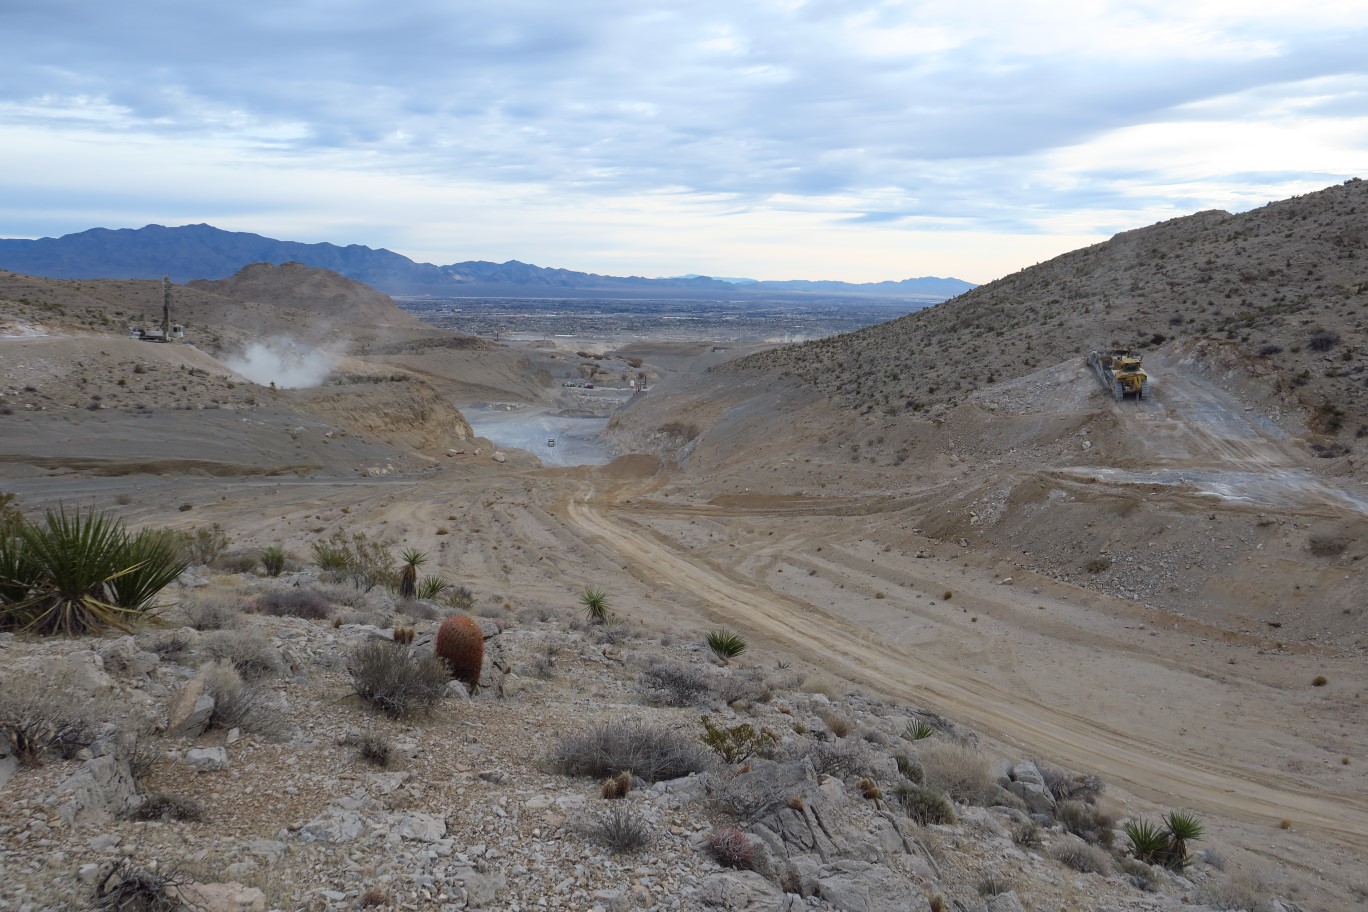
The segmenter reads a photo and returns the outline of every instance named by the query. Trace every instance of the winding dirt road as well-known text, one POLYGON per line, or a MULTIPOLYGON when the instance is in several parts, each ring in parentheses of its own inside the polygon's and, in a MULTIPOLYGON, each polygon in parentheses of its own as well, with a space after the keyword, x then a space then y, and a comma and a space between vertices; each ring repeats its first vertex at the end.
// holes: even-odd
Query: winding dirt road
MULTIPOLYGON (((1073 767, 1091 771, 1147 799, 1271 827, 1285 820, 1298 829, 1313 830, 1354 853, 1368 853, 1368 798, 1361 794, 1333 794, 1297 782, 1279 771, 1250 764, 1214 759, 1200 751, 1146 737, 1145 728, 1120 728, 1111 720, 1033 699, 1027 691, 1005 689, 968 670, 958 657, 900 643, 871 626, 855 622, 817 604, 774 591, 756 575, 738 571, 735 559, 727 567, 681 546, 636 520, 630 499, 642 493, 625 487, 605 490, 586 484, 564 504, 564 516, 574 527, 616 551, 641 578, 695 595, 714 619, 778 641, 819 665, 839 668, 844 674, 887 694, 924 703, 989 735, 1073 767)), ((979 587, 975 596, 1005 610, 1020 609, 1018 589, 999 586, 1000 594, 979 587)), ((1092 672, 1060 665, 1055 672, 1083 689, 1104 685, 1088 677, 1092 672)))

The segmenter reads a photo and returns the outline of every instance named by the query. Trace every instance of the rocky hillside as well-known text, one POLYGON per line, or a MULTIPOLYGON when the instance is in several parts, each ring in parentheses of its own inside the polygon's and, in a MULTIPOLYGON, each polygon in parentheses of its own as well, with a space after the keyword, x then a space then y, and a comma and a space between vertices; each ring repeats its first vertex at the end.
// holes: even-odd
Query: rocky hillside
POLYGON ((1071 359, 1080 359, 1091 349, 1122 345, 1144 350, 1207 338, 1226 342, 1231 358, 1287 402, 1299 404, 1329 453, 1362 445, 1368 424, 1368 182, 1357 180, 1237 215, 1211 210, 1117 235, 1109 241, 1062 255, 906 317, 853 333, 755 355, 726 368, 747 373, 793 377, 814 387, 846 409, 861 412, 941 414, 977 389, 1071 359))
POLYGON ((42 640, 0 632, 6 656, 0 684, 0 910, 80 909, 102 895, 110 908, 195 908, 204 910, 519 909, 900 912, 919 909, 1004 912, 1038 909, 1236 909, 1289 910, 1255 880, 1225 870, 1218 833, 1206 836, 1181 875, 1125 856, 1119 818, 1138 819, 1095 779, 981 751, 973 734, 923 712, 785 670, 764 657, 722 665, 701 645, 632 624, 586 625, 570 604, 486 605, 483 685, 473 700, 460 682, 403 694, 397 718, 357 695, 382 679, 358 658, 365 649, 394 674, 431 652, 439 605, 321 581, 317 569, 269 580, 200 567, 182 577, 170 626, 116 639, 42 640), (29 721, 61 723, 66 741, 35 752, 15 735, 29 721))
MULTIPOLYGON (((172 286, 172 318, 187 327, 187 342, 215 354, 250 341, 286 336, 301 342, 394 342, 431 336, 435 334, 395 305, 389 297, 338 274, 294 263, 278 266, 262 263, 247 266, 226 280, 172 286)), ((161 281, 129 280, 71 280, 51 279, 0 271, 0 335, 24 337, 47 333, 88 332, 123 335, 128 325, 152 326, 161 323, 163 296, 161 281)))

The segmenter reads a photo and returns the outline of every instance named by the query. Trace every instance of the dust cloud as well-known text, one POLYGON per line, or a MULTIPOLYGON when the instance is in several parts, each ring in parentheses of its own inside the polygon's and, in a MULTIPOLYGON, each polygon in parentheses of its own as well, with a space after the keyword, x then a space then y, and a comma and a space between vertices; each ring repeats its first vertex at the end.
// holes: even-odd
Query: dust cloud
POLYGON ((340 351, 306 345, 288 337, 281 337, 261 342, 250 343, 241 353, 225 359, 225 365, 249 380, 263 386, 274 384, 277 388, 300 388, 321 385, 339 360, 340 351))

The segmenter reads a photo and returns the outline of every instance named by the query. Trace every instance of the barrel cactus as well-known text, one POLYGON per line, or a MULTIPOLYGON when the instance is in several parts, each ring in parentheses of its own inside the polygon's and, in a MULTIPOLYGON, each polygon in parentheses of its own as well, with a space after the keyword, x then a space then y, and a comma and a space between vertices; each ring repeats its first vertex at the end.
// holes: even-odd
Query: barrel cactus
POLYGON ((446 618, 439 627, 435 643, 435 655, 446 662, 454 678, 465 683, 472 694, 477 690, 483 663, 483 634, 481 628, 470 616, 456 615, 446 618))

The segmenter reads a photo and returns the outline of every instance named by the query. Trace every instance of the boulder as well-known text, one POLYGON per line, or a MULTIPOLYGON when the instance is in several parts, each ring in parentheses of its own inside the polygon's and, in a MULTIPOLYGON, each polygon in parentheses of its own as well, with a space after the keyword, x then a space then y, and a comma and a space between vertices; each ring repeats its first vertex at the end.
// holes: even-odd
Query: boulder
POLYGON ((73 774, 57 786, 55 792, 61 801, 58 807, 59 816, 68 826, 106 821, 134 807, 138 802, 136 783, 126 760, 113 755, 105 755, 88 760, 73 774))
POLYGON ((185 756, 185 760, 195 772, 206 772, 226 770, 230 765, 227 750, 222 747, 212 747, 210 748, 195 748, 188 751, 185 756))
POLYGON ((758 873, 751 871, 728 871, 709 876, 702 884, 699 890, 699 897, 706 906, 727 910, 770 910, 776 908, 776 901, 784 897, 780 890, 758 873))
POLYGON ((204 884, 196 883, 188 884, 175 890, 177 897, 186 907, 204 912, 266 912, 266 899, 264 894, 259 888, 243 886, 237 882, 204 884))

